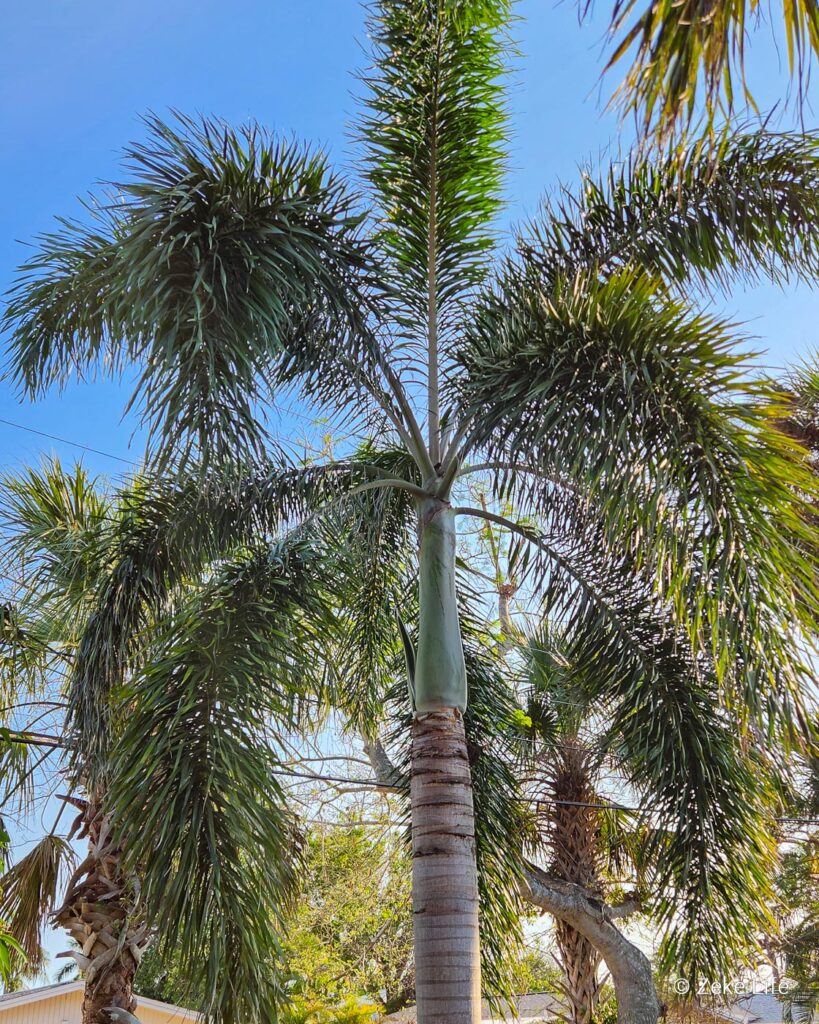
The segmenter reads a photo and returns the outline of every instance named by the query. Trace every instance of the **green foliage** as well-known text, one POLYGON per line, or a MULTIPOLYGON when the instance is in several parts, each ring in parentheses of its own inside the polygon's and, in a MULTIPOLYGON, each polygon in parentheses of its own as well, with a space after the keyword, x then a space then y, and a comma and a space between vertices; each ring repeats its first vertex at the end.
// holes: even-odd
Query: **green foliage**
MULTIPOLYGON (((812 551, 815 486, 802 448, 780 428, 794 405, 740 353, 731 326, 696 309, 686 292, 732 279, 807 277, 816 272, 817 140, 779 136, 725 136, 715 162, 696 150, 652 168, 640 160, 550 209, 489 286, 485 283, 506 153, 503 91, 510 4, 504 0, 380 0, 369 12, 374 61, 361 131, 373 223, 323 158, 251 127, 236 132, 217 121, 148 121, 148 140, 128 151, 129 173, 113 197, 43 238, 10 297, 11 373, 31 395, 79 374, 139 370, 133 401, 149 428, 154 466, 173 475, 137 481, 102 516, 58 476, 27 482, 15 514, 26 521, 44 571, 59 568, 61 594, 75 577, 91 583, 68 685, 71 768, 92 786, 105 783, 151 918, 216 1021, 271 1019, 284 992, 269 959, 281 952, 281 917, 296 891, 299 839, 274 775, 276 742, 298 721, 301 701, 335 709, 370 736, 384 725, 386 688, 402 674, 395 605, 411 635, 416 620, 415 499, 445 507, 465 468, 488 467, 491 501, 520 508, 521 519, 455 505, 452 516, 491 518, 519 540, 519 575, 567 634, 611 729, 606 742, 629 763, 654 826, 646 840, 660 859, 657 909, 670 930, 667 951, 695 973, 719 970, 759 915, 769 857, 764 787, 748 751, 803 730, 804 634, 812 630, 818 604, 812 551), (306 467, 290 465, 265 433, 262 411, 283 387, 320 402, 373 439, 351 457, 306 467), (103 540, 99 556, 71 515, 103 540)), ((521 811, 511 748, 529 728, 484 639, 480 599, 462 587, 470 699, 465 721, 473 763, 486 987, 494 995, 511 992, 508 968, 521 936, 518 885, 528 823, 521 811)), ((544 739, 556 720, 542 707, 528 716, 544 739)), ((35 623, 24 608, 11 627, 14 643, 35 623)), ((403 683, 396 720, 408 714, 403 683)))
POLYGON ((352 996, 337 1004, 324 1003, 318 1000, 306 1000, 297 997, 283 1013, 281 1018, 282 1024, 371 1024, 380 1017, 380 1007, 378 1003, 362 1002, 352 996))
POLYGON ((271 392, 271 367, 283 354, 302 363, 307 372, 319 372, 333 361, 333 330, 346 342, 345 356, 353 365, 366 353, 361 319, 368 304, 355 278, 368 262, 351 196, 327 168, 324 158, 292 143, 275 142, 253 125, 236 132, 217 120, 197 122, 177 114, 174 124, 148 118, 149 141, 126 152, 130 180, 116 184, 116 193, 88 206, 89 224, 64 220, 60 231, 41 237, 39 252, 26 264, 5 316, 15 330, 12 354, 18 384, 32 394, 86 372, 121 371, 134 362, 143 368, 130 404, 139 408, 164 462, 172 445, 187 458, 195 454, 205 463, 249 450, 260 454, 266 437, 259 421, 258 399, 271 392))
MULTIPOLYGON (((24 964, 26 971, 36 971, 44 967, 45 959, 41 943, 41 931, 54 907, 58 888, 74 861, 74 853, 66 840, 54 835, 47 835, 0 877, 0 921, 4 922, 0 944, 6 951, 9 973, 19 973, 24 964)), ((0 975, 5 970, 5 958, 0 957, 0 975)))
POLYGON ((504 37, 510 9, 509 0, 387 0, 371 6, 368 27, 375 66, 362 76, 368 86, 367 109, 361 129, 366 147, 364 164, 378 209, 378 236, 395 274, 402 325, 413 335, 432 329, 448 335, 459 322, 464 294, 485 276, 487 255, 495 241, 489 226, 498 207, 506 152, 505 102, 501 79, 506 69, 504 37))
POLYGON ((775 714, 786 731, 801 723, 800 698, 806 670, 789 634, 794 622, 810 632, 817 603, 812 560, 804 554, 812 537, 810 501, 816 483, 794 446, 774 425, 779 391, 768 381, 746 379, 751 365, 738 354, 725 324, 690 310, 684 301, 672 298, 653 279, 634 271, 620 271, 603 281, 587 271, 543 289, 537 276, 510 271, 496 292, 488 296, 463 351, 462 405, 478 420, 473 436, 499 464, 510 464, 519 501, 547 508, 556 541, 589 543, 587 500, 606 530, 598 540, 656 575, 654 585, 686 628, 694 648, 713 660, 734 708, 775 714), (514 466, 529 467, 515 479, 514 466))
POLYGON ((526 260, 535 266, 542 282, 592 269, 608 276, 625 267, 638 266, 674 287, 730 285, 738 278, 751 283, 765 277, 778 281, 794 278, 812 282, 819 267, 819 254, 813 224, 817 215, 819 160, 816 137, 802 133, 725 133, 715 149, 700 143, 651 159, 637 155, 615 165, 600 179, 586 173, 577 189, 564 188, 523 232, 518 244, 526 260))
POLYGON ((125 844, 126 863, 140 875, 143 907, 159 933, 160 950, 178 949, 182 973, 202 985, 206 1013, 274 1021, 281 994, 276 966, 282 917, 296 892, 300 840, 273 774, 275 760, 269 741, 287 723, 293 695, 310 668, 311 610, 324 614, 310 587, 315 586, 314 554, 306 543, 277 543, 226 566, 179 606, 138 678, 122 692, 120 707, 123 720, 111 761, 111 789, 106 796, 125 844))
POLYGON ((372 1002, 384 1002, 391 1012, 411 1001, 413 989, 412 915, 409 856, 402 839, 385 816, 383 826, 377 827, 379 808, 373 807, 366 810, 367 825, 360 822, 363 815, 354 811, 344 814, 331 826, 315 826, 308 835, 305 848, 305 866, 301 895, 290 918, 284 956, 290 980, 289 989, 308 1002, 316 999, 333 1006, 345 998, 366 997, 372 1002))
MULTIPOLYGON (((765 20, 765 9, 755 0, 724 0, 718 4, 692 0, 681 3, 640 5, 638 0, 614 0, 610 28, 615 46, 607 67, 611 69, 630 55, 631 61, 618 94, 625 111, 636 113, 642 129, 664 136, 678 127, 689 128, 700 116, 711 133, 719 114, 732 115, 737 96, 754 105, 745 73, 745 56, 749 25, 765 20)), ((812 60, 819 51, 819 12, 811 0, 783 3, 782 14, 789 69, 800 104, 806 100, 812 60)), ((591 0, 583 0, 580 6, 585 12, 591 8, 591 0)))

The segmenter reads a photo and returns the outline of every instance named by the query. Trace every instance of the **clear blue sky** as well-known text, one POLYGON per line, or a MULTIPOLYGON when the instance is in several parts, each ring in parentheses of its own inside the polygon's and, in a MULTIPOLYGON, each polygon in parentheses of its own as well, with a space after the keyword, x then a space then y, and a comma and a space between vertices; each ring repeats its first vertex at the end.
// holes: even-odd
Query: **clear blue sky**
MULTIPOLYGON (((4 12, 4 65, 0 87, 0 182, 4 199, 0 213, 0 288, 4 291, 26 250, 20 242, 49 227, 54 214, 73 214, 77 199, 99 180, 117 178, 120 147, 141 134, 140 113, 170 109, 219 115, 235 123, 252 117, 273 128, 324 144, 339 165, 353 157, 347 129, 356 112, 356 85, 349 72, 362 64, 363 10, 355 0, 104 0, 30 0, 25 4, 6 4, 4 12)), ((514 132, 507 225, 535 210, 539 197, 559 180, 572 181, 580 161, 595 161, 619 144, 617 119, 602 109, 613 80, 598 86, 606 0, 598 0, 598 21, 580 26, 572 0, 521 0, 516 31, 522 50, 510 95, 514 132)), ((0 416, 128 458, 139 453, 139 442, 128 452, 133 423, 120 421, 126 390, 111 382, 96 382, 22 406, 7 383, 0 383, 0 416)), ((764 288, 729 297, 720 307, 743 321, 780 366, 815 342, 816 297, 806 289, 785 294, 764 288)), ((0 424, 0 471, 36 459, 42 451, 56 450, 67 460, 76 453, 72 449, 0 424)), ((763 100, 781 95, 784 79, 776 51, 765 41, 754 49, 754 74, 763 100)), ((124 466, 90 453, 84 459, 92 468, 117 474, 124 466)))

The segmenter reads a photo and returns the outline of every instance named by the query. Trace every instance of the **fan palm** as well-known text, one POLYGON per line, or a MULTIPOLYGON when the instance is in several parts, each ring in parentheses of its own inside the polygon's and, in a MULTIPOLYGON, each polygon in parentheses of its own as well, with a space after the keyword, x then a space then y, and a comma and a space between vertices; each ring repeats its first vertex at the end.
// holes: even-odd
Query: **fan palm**
MULTIPOLYGON (((189 885, 204 863, 231 872, 247 853, 234 835, 217 850, 196 816, 170 814, 198 781, 194 764, 211 749, 190 747, 179 704, 230 675, 217 706, 246 707, 239 683, 260 694, 259 669, 288 630, 263 638, 264 615, 249 627, 240 608, 261 591, 238 585, 237 551, 293 528, 300 537, 316 529, 328 551, 322 596, 338 608, 335 694, 353 720, 370 729, 386 688, 395 637, 393 597, 412 579, 418 586, 418 623, 402 622, 411 688, 413 883, 417 997, 422 1024, 479 1019, 479 900, 470 758, 463 728, 469 704, 455 574, 459 522, 487 518, 526 541, 528 571, 563 615, 599 623, 611 657, 651 658, 664 643, 709 663, 725 704, 794 737, 801 727, 802 631, 815 611, 813 571, 803 552, 810 481, 800 453, 774 426, 778 392, 738 353, 730 326, 699 311, 690 290, 730 276, 811 276, 816 272, 819 151, 813 138, 767 135, 725 139, 718 164, 696 152, 648 167, 636 163, 544 210, 510 255, 493 265, 506 143, 503 84, 510 5, 504 0, 381 0, 369 12, 374 62, 364 77, 362 198, 329 170, 325 158, 252 127, 236 132, 218 122, 149 122, 149 142, 129 150, 129 178, 80 222, 64 221, 26 266, 10 300, 11 367, 22 388, 32 396, 79 373, 139 370, 132 405, 143 414, 157 469, 197 469, 199 480, 161 483, 142 532, 104 583, 72 677, 70 723, 92 781, 114 767, 112 807, 121 830, 140 834, 147 850, 143 895, 163 928, 178 930, 193 966, 199 936, 233 913, 232 938, 209 948, 229 958, 232 983, 247 994, 247 1014, 271 1011, 251 995, 265 966, 244 943, 249 908, 218 903, 220 875, 212 898, 189 885), (222 550, 227 561, 202 604, 180 613, 155 664, 136 681, 143 691, 111 761, 109 695, 128 677, 129 643, 188 572, 222 550), (288 389, 335 410, 369 441, 349 457, 302 468, 289 466, 264 426, 264 406, 288 389), (457 503, 465 476, 481 465, 529 519, 457 503), (626 582, 634 564, 653 581, 648 595, 626 582), (204 658, 202 627, 221 655, 204 658), (664 631, 649 628, 659 607, 664 631)), ((678 694, 670 683, 656 698, 638 686, 617 726, 647 767, 665 778, 662 815, 680 825, 668 855, 668 890, 675 879, 698 938, 709 915, 733 912, 709 866, 712 849, 749 845, 733 817, 732 788, 709 785, 707 798, 684 799, 673 770, 707 764, 711 784, 725 770, 697 698, 678 694), (658 728, 679 757, 653 742, 658 728)), ((213 968, 210 1011, 218 1016, 236 1008, 213 968)), ((755 850, 737 860, 753 871, 755 850)))

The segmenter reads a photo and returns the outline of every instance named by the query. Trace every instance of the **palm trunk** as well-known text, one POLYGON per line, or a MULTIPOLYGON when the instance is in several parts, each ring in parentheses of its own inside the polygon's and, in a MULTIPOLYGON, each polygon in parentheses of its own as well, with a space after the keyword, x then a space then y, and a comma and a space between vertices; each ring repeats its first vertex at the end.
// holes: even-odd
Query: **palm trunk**
POLYGON ((417 1018, 419 1024, 477 1024, 480 1020, 480 983, 479 908, 471 776, 462 716, 456 709, 450 709, 418 716, 413 723, 411 794, 412 816, 413 893, 417 1018))
POLYGON ((466 677, 455 587, 455 519, 447 503, 432 499, 421 508, 419 572, 420 578, 420 623, 414 685, 416 714, 412 728, 411 784, 414 934, 418 1024, 478 1024, 481 1016, 479 905, 471 774, 462 713, 466 705, 466 677))
POLYGON ((112 837, 109 819, 104 815, 97 802, 72 800, 82 809, 75 827, 79 837, 88 839, 88 854, 69 880, 63 905, 54 915, 55 922, 65 928, 80 947, 80 951, 65 954, 76 960, 84 977, 85 987, 82 1010, 82 1024, 111 1024, 112 1020, 125 1024, 136 1009, 133 988, 136 971, 150 936, 147 926, 140 921, 137 909, 138 885, 124 872, 122 850, 112 837))
MULTIPOLYGON (((596 794, 592 784, 589 762, 591 754, 581 742, 567 737, 551 768, 549 781, 552 799, 547 809, 549 838, 553 853, 552 874, 580 886, 587 892, 600 896, 598 869, 598 828, 597 811, 588 805, 596 803, 596 794)), ((600 999, 601 986, 599 978, 600 954, 596 947, 570 923, 559 919, 556 924, 556 936, 563 973, 571 1024, 591 1024, 600 999)))

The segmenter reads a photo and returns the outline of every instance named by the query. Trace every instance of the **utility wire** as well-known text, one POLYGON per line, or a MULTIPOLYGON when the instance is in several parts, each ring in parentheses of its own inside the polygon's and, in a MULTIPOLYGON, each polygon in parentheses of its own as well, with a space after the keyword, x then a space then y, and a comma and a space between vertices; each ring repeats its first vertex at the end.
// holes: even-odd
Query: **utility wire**
POLYGON ((61 436, 48 433, 4 418, 0 418, 0 424, 12 427, 18 429, 52 440, 62 443, 105 457, 115 460, 132 467, 133 465, 132 461, 118 455, 98 449, 82 443, 71 440, 61 436))

